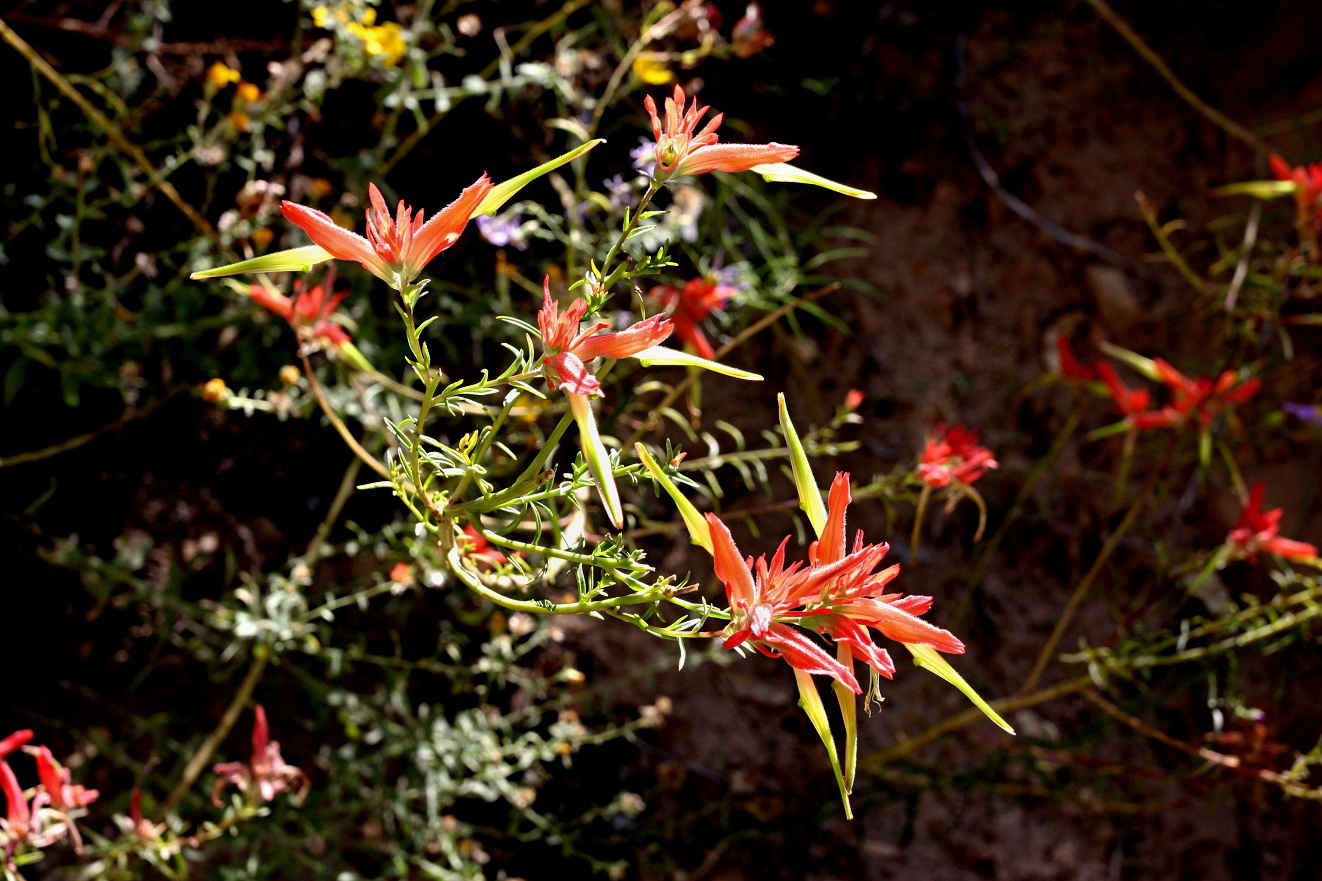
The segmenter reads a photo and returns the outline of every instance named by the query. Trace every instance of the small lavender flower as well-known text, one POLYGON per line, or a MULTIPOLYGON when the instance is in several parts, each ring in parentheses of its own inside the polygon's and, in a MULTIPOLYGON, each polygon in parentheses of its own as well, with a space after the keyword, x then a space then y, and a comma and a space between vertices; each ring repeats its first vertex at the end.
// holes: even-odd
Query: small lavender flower
POLYGON ((656 142, 640 136, 640 145, 630 152, 633 167, 649 177, 653 177, 655 173, 656 160, 655 158, 656 142))
POLYGON ((497 247, 512 246, 519 250, 526 250, 527 244, 521 224, 522 220, 521 215, 516 213, 512 215, 495 217, 483 215, 479 216, 476 220, 480 235, 489 243, 497 247))
POLYGON ((622 175, 617 174, 611 178, 604 180, 603 184, 609 195, 609 203, 613 212, 622 212, 632 204, 632 187, 630 183, 625 181, 622 175))
POLYGON ((1301 419, 1322 427, 1322 408, 1316 405, 1302 404, 1290 402, 1286 402, 1281 406, 1284 411, 1301 419))

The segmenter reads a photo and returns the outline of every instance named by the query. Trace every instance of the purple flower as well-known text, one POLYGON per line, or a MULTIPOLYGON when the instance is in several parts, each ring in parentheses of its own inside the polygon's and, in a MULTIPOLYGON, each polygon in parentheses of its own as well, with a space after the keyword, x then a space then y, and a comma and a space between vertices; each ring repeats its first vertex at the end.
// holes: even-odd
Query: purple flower
POLYGON ((1322 427, 1322 408, 1317 405, 1302 404, 1290 402, 1286 402, 1281 406, 1284 411, 1301 419, 1322 427))
POLYGON ((633 167, 649 177, 654 177, 656 161, 655 156, 656 142, 640 136, 640 145, 630 152, 633 167))
POLYGON ((623 176, 618 174, 603 181, 603 185, 607 191, 611 208, 613 212, 622 212, 633 203, 631 184, 624 180, 623 176))
POLYGON ((512 246, 519 250, 526 250, 527 244, 522 227, 522 219, 521 214, 517 214, 493 217, 484 215, 479 216, 476 220, 480 235, 489 243, 497 247, 512 246))

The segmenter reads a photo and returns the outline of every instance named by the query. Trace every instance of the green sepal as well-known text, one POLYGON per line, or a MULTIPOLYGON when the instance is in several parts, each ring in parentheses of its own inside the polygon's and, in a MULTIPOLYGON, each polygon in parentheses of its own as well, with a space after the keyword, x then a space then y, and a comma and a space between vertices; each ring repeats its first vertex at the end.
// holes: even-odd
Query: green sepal
POLYGON ((1099 343, 1099 347, 1107 354, 1127 364, 1147 378, 1156 381, 1162 381, 1162 376, 1153 360, 1103 340, 1099 343))
POLYGON ((875 193, 846 185, 820 176, 785 163, 756 165, 750 170, 761 175, 769 182, 783 182, 798 183, 819 186, 852 197, 862 199, 877 199, 875 193))
POLYGON ((827 511, 799 437, 788 413, 784 394, 779 392, 778 397, 780 423, 790 452, 790 459, 794 481, 800 502, 800 506, 806 514, 815 532, 819 538, 827 520, 827 511))
POLYGON ((654 346, 632 355, 646 366, 660 365, 694 367, 703 369, 740 379, 755 381, 760 381, 764 378, 758 374, 732 367, 682 351, 660 346, 654 346))
POLYGON ((1211 194, 1219 196, 1246 195, 1260 199, 1272 199, 1294 193, 1297 187, 1294 181, 1285 181, 1272 180, 1268 181, 1252 181, 1242 182, 1226 185, 1212 189, 1211 194))
POLYGON ((656 480, 675 503, 689 533, 692 543, 702 548, 714 556, 714 551, 709 525, 697 509, 678 489, 674 483, 658 465, 644 446, 640 443, 635 443, 635 450, 640 460, 651 476, 656 480))
POLYGON ((811 674, 795 668, 794 673, 800 696, 798 704, 805 712, 826 748, 839 788, 847 820, 853 818, 849 797, 850 791, 844 776, 823 704, 811 674))
POLYGON ((904 646, 913 654, 916 665, 932 673, 958 688, 966 697, 992 721, 1010 734, 1015 734, 1014 730, 963 678, 936 650, 928 646, 908 644, 904 646))
POLYGON ((541 176, 569 162, 604 142, 604 139, 594 139, 560 156, 519 175, 494 186, 470 216, 470 219, 482 215, 491 215, 497 211, 526 185, 541 176))
POLYGON ((596 482, 600 498, 610 521, 616 529, 621 529, 624 523, 621 503, 611 464, 609 453, 600 439, 589 396, 566 393, 572 413, 580 431, 580 442, 585 459, 596 482))
POLYGON ((190 279, 196 280, 255 272, 306 272, 315 266, 332 258, 331 254, 317 244, 303 247, 280 251, 232 264, 192 273, 190 279))

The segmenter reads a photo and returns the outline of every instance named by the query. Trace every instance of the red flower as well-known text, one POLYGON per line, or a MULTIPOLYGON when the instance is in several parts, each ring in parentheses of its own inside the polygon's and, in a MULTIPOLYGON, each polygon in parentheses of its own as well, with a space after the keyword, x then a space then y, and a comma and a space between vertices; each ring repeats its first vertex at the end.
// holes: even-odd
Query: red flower
POLYGON ((504 564, 508 559, 505 554, 490 544, 487 539, 470 524, 463 531, 461 542, 465 544, 464 556, 472 560, 481 560, 495 564, 504 564))
POLYGON ((1293 182, 1295 186, 1294 194, 1297 208, 1297 225, 1301 233, 1311 239, 1315 239, 1322 224, 1322 163, 1315 163, 1298 167, 1291 167, 1280 155, 1272 155, 1269 160, 1269 165, 1274 177, 1279 180, 1293 182))
POLYGON ((1179 421, 1181 415, 1170 406, 1160 411, 1151 411, 1147 409, 1151 400, 1151 393, 1146 389, 1132 390, 1126 387, 1113 368, 1105 361, 1096 363, 1096 369, 1109 391, 1118 408, 1133 429, 1147 429, 1171 427, 1179 421))
POLYGON ((412 283, 431 260, 454 243, 493 185, 484 173, 475 183, 464 190, 459 198, 425 222, 421 211, 416 213, 401 200, 393 217, 375 184, 369 184, 370 209, 366 212, 368 236, 364 237, 340 227, 327 215, 320 211, 288 201, 282 202, 282 211, 286 218, 303 229, 314 242, 338 259, 358 261, 373 274, 400 290, 412 283))
POLYGON ((27 729, 19 730, 0 740, 0 759, 15 751, 24 744, 31 740, 33 736, 33 731, 27 729))
POLYGON ((5 796, 7 807, 5 819, 0 820, 0 831, 5 832, 5 855, 7 859, 12 856, 19 843, 26 839, 33 828, 32 821, 32 814, 22 788, 7 761, 0 759, 0 790, 5 796))
POLYGON ((857 535, 852 553, 846 553, 845 516, 850 499, 847 474, 838 473, 828 498, 828 517, 821 540, 810 545, 808 566, 798 563, 784 567, 785 539, 769 563, 764 558, 742 560, 727 527, 713 514, 705 515, 711 530, 716 574, 726 587, 732 621, 724 645, 732 648, 747 642, 769 657, 783 657, 794 667, 810 673, 828 675, 857 693, 862 693, 848 663, 856 654, 883 676, 892 677, 895 667, 887 652, 875 645, 866 629, 870 627, 899 642, 924 645, 946 652, 962 652, 965 646, 951 634, 917 617, 931 607, 932 598, 881 593, 885 586, 899 574, 898 564, 879 573, 875 570, 889 550, 888 544, 865 545, 861 532, 857 535), (776 618, 788 618, 847 647, 843 664, 795 627, 776 618))
POLYGON ((317 286, 303 292, 301 283, 295 283, 296 296, 293 300, 278 293, 273 292, 260 285, 250 285, 249 297, 268 310, 284 318, 300 336, 309 335, 331 346, 336 346, 349 342, 350 338, 341 326, 329 318, 342 300, 347 296, 347 292, 327 297, 325 291, 329 284, 317 286))
POLYGON ((1207 428, 1215 418, 1229 406, 1241 403, 1253 397, 1260 387, 1260 381, 1256 378, 1240 381, 1237 371, 1226 370, 1214 382, 1210 377, 1187 378, 1164 360, 1157 358, 1154 363, 1164 382, 1172 392, 1172 407, 1168 407, 1180 420, 1196 412, 1203 428, 1207 428))
POLYGON ((676 85, 672 97, 665 99, 665 121, 660 120, 655 102, 650 95, 645 97, 644 105, 650 115, 654 137, 656 141, 657 178, 663 180, 672 176, 693 175, 717 170, 731 172, 745 171, 759 165, 788 162, 799 154, 798 146, 775 143, 758 145, 740 144, 718 144, 719 139, 715 132, 724 117, 719 113, 695 136, 694 131, 700 119, 711 108, 698 105, 696 98, 686 109, 686 96, 681 86, 676 85))
POLYGON ((269 741, 269 730, 264 708, 259 703, 254 710, 254 725, 252 733, 252 756, 249 766, 238 762, 217 764, 212 770, 220 776, 213 790, 212 804, 221 807, 220 793, 231 783, 240 787, 251 801, 271 801, 279 793, 297 788, 300 802, 306 795, 311 783, 300 769, 284 762, 277 742, 269 741))
POLYGON ((586 363, 597 357, 621 358, 635 355, 658 344, 670 335, 675 326, 663 315, 655 315, 619 332, 602 334, 597 332, 609 327, 609 323, 599 322, 580 332, 579 326, 589 306, 585 300, 579 298, 562 314, 549 293, 549 275, 544 282, 544 303, 538 314, 538 323, 542 334, 544 374, 551 389, 563 387, 567 393, 586 396, 600 396, 601 385, 586 367, 586 363))
POLYGON ((1085 381, 1091 381, 1098 378, 1098 365, 1089 366, 1081 364, 1071 347, 1068 338, 1062 334, 1055 339, 1060 363, 1060 373, 1064 378, 1085 381))
POLYGON ((1255 562, 1258 552, 1263 551, 1288 558, 1311 558, 1317 556, 1317 548, 1312 545, 1278 536, 1279 522, 1282 516, 1282 509, 1278 508, 1264 513, 1262 509, 1263 485, 1256 482, 1235 526, 1230 532, 1227 541, 1239 557, 1245 557, 1255 562))
POLYGON ((977 445, 978 432, 959 426, 947 427, 941 423, 937 423, 928 439, 920 461, 919 476, 924 483, 935 488, 945 487, 953 481, 964 484, 972 484, 991 469, 1000 467, 989 450, 977 445))
POLYGON ((55 761, 49 749, 44 746, 29 749, 35 756, 39 778, 45 791, 36 796, 33 803, 36 808, 48 802, 55 810, 65 813, 74 809, 83 807, 96 800, 99 794, 97 790, 89 790, 80 785, 72 785, 70 771, 55 761))
POLYGON ((689 345, 698 356, 710 360, 715 357, 715 352, 699 325, 713 310, 724 309, 736 291, 734 287, 719 283, 716 277, 704 277, 693 278, 680 289, 667 285, 654 287, 651 294, 662 303, 663 308, 669 309, 676 337, 689 345))

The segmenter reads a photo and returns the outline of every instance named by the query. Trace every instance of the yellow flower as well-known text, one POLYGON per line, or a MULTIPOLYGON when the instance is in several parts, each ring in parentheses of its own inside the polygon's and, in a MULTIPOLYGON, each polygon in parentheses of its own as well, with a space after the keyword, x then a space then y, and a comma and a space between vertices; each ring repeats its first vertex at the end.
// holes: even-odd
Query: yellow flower
POLYGON ((260 88, 254 84, 246 82, 241 82, 238 86, 236 92, 237 97, 243 101, 249 103, 254 103, 261 99, 262 95, 260 88))
POLYGON ((206 74, 208 82, 217 89, 222 88, 241 79, 240 72, 229 67, 221 61, 216 61, 211 65, 206 74))
POLYGON ((248 132, 250 129, 250 119, 247 114, 236 110, 228 114, 229 121, 241 132, 248 132))
POLYGON ((202 389, 201 396, 204 401, 215 403, 219 402, 223 400, 227 392, 226 385, 223 379, 217 377, 211 379, 204 384, 202 389))
POLYGON ((302 375, 299 368, 291 364, 283 366, 279 373, 279 377, 282 383, 286 386, 291 386, 296 385, 302 375))
POLYGON ((320 177, 316 178, 312 178, 310 182, 311 191, 314 199, 322 199, 329 195, 333 192, 333 186, 329 180, 320 177))
POLYGON ((361 20, 362 24, 369 27, 375 24, 376 16, 376 10, 369 8, 362 13, 361 20))
POLYGON ((263 249, 270 245, 274 237, 273 231, 268 227, 261 227, 252 232, 250 239, 255 246, 263 249))
POLYGON ((397 64, 407 51, 407 45, 403 38, 403 30, 399 24, 394 22, 386 22, 378 26, 355 23, 348 25, 349 31, 363 42, 364 51, 370 56, 379 57, 384 66, 391 67, 397 64))
POLYGON ((316 27, 324 29, 327 27, 329 12, 326 6, 316 6, 311 13, 313 22, 316 27))
POLYGON ((632 71, 643 82, 652 85, 659 85, 669 83, 674 79, 674 75, 654 53, 640 53, 635 59, 632 65, 632 71))

